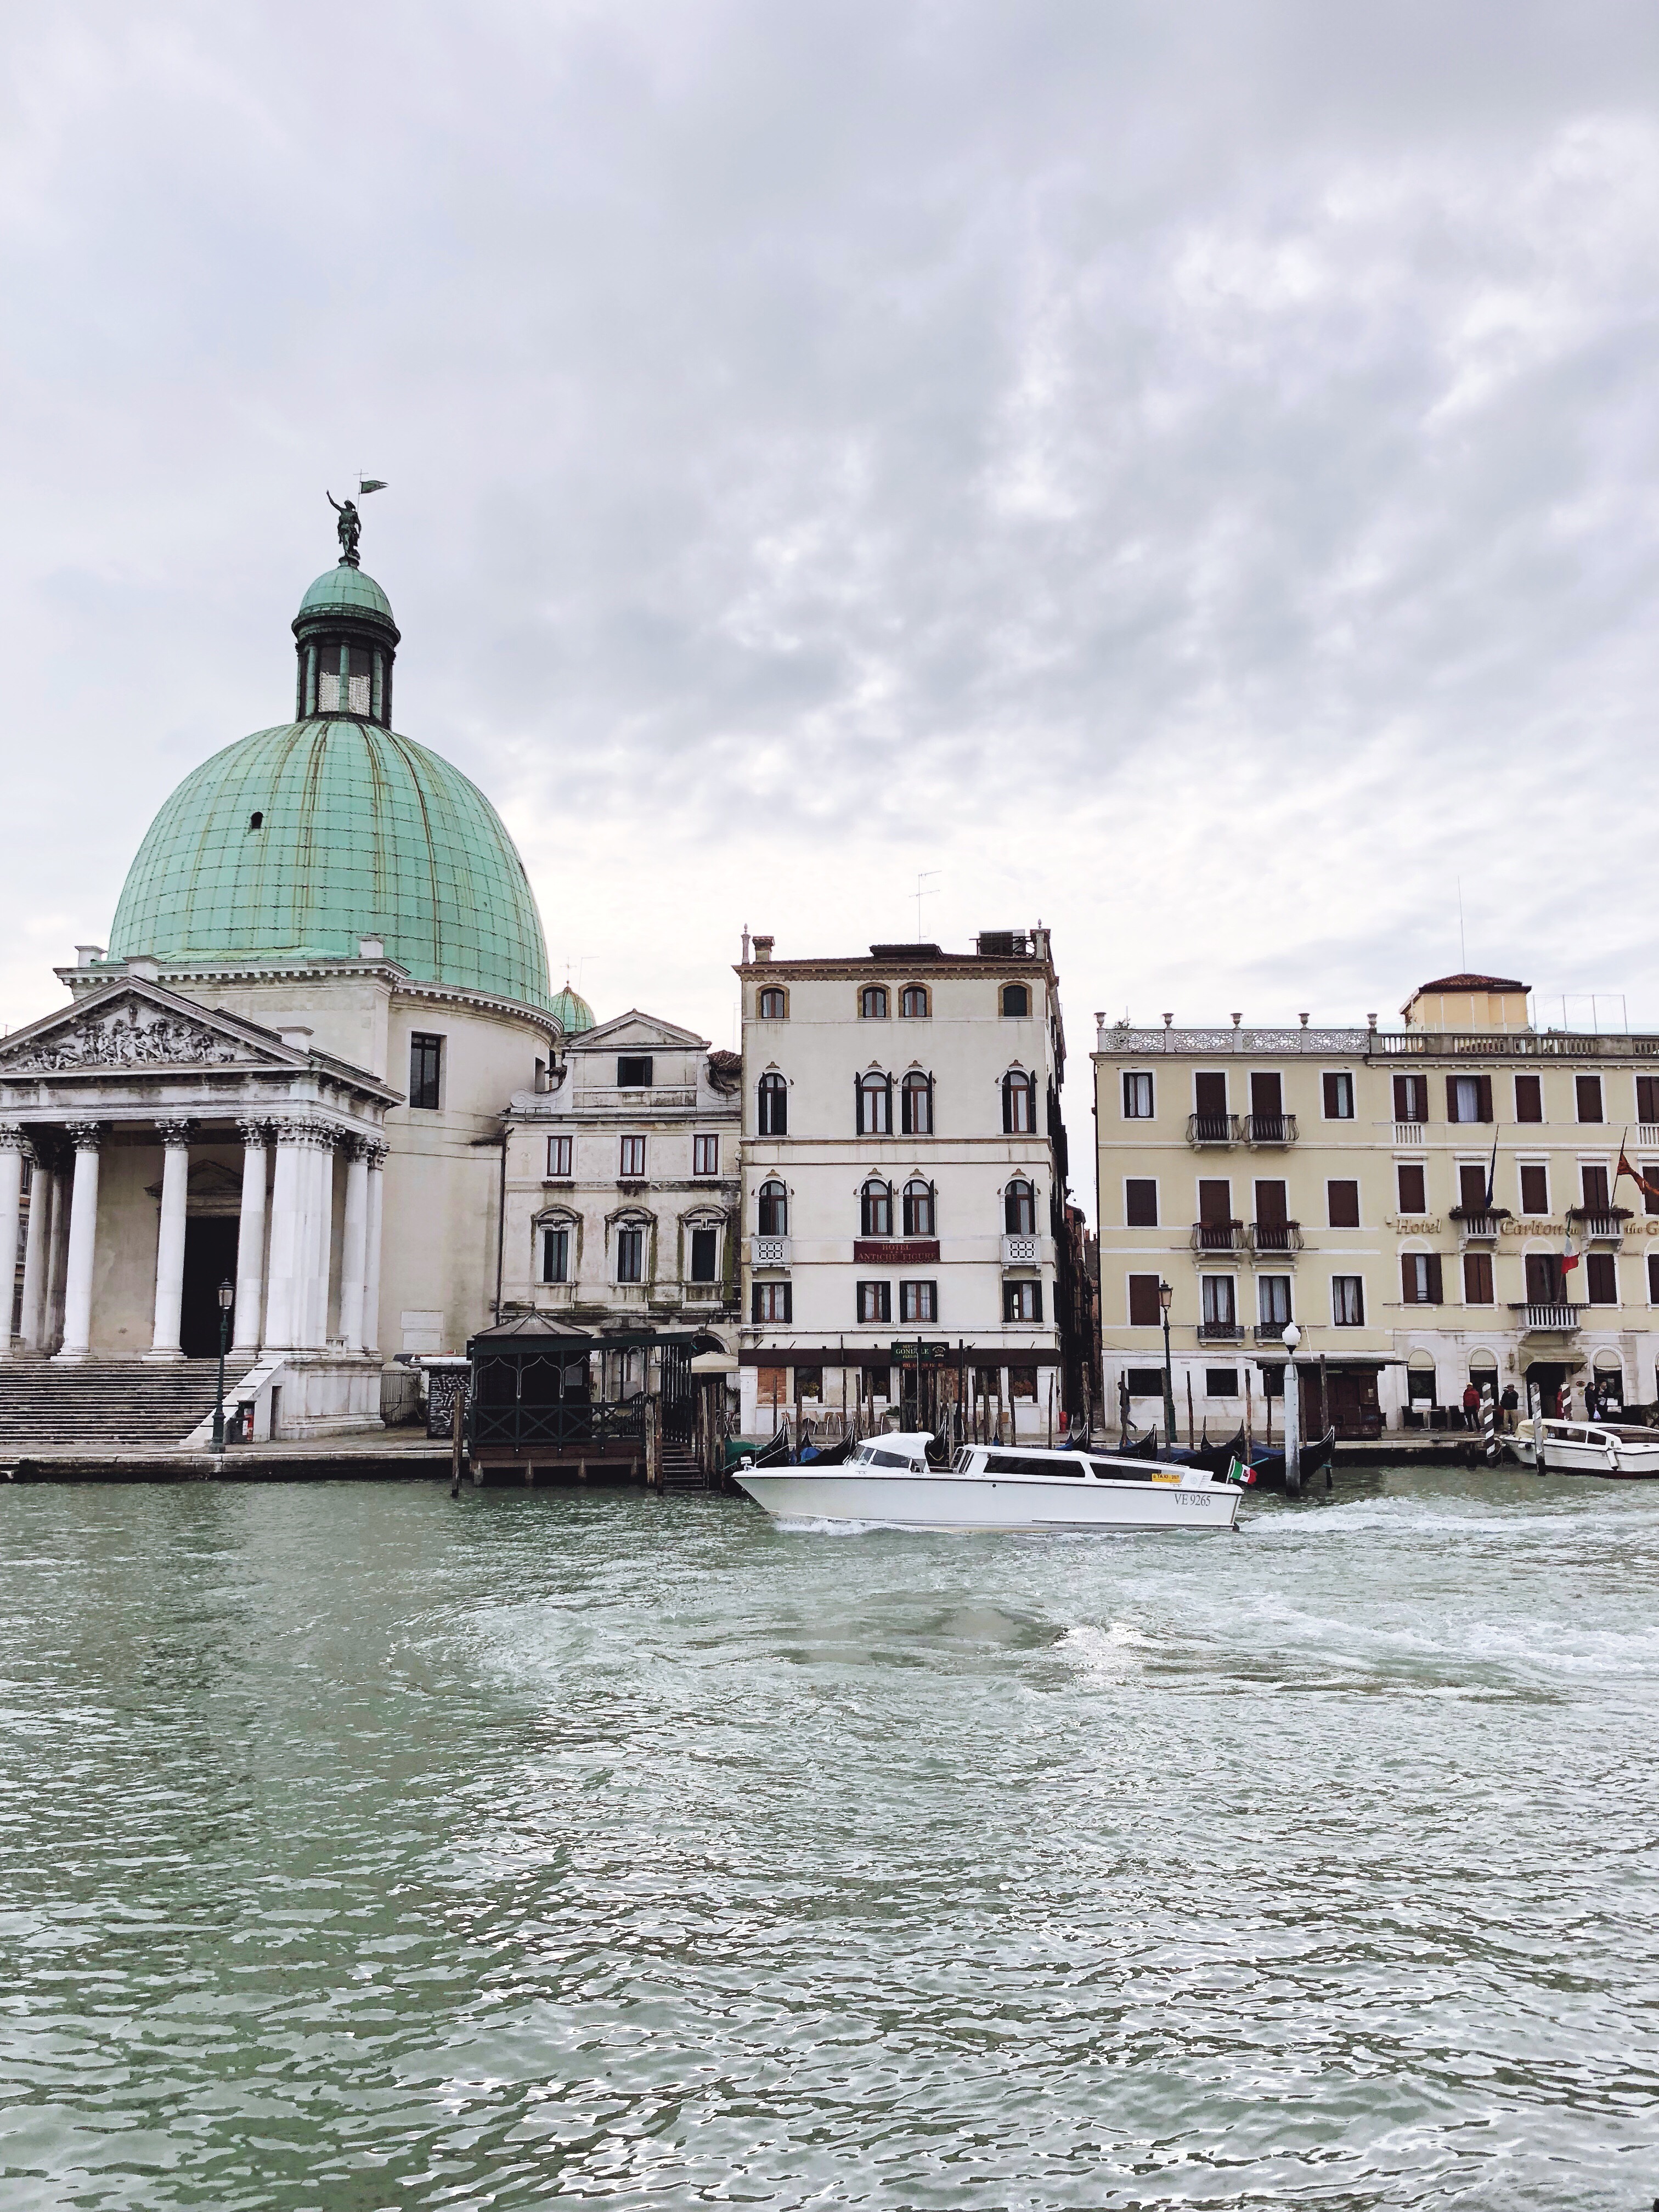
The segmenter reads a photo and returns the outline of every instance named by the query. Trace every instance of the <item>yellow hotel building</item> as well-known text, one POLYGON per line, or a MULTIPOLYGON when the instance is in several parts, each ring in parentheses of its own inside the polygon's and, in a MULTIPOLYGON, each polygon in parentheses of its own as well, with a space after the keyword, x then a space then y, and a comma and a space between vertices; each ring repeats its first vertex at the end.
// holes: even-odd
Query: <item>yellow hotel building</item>
POLYGON ((1403 1029, 1289 1030, 1188 1029, 1098 1024, 1095 1065, 1103 1377, 1109 1415, 1126 1389, 1134 1423, 1162 1425, 1164 1285, 1177 1430, 1183 1441, 1189 1416, 1215 1440, 1235 1431, 1249 1401, 1259 1435, 1267 1391, 1282 1392, 1283 1328, 1296 1321, 1305 1428, 1316 1429, 1322 1395, 1340 1436, 1459 1425, 1466 1386, 1553 1389, 1593 1382, 1629 1407, 1659 1396, 1659 1202, 1616 1173, 1621 1140, 1632 1164, 1659 1188, 1659 1036, 1593 1036, 1534 1028, 1524 983, 1461 974, 1424 985, 1403 1007, 1403 1029))

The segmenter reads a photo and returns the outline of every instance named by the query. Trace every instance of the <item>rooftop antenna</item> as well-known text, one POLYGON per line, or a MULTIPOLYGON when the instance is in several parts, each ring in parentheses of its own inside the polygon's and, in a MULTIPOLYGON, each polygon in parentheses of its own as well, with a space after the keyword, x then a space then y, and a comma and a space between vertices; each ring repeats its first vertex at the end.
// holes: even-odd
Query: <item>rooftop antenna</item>
POLYGON ((921 914, 921 902, 925 897, 939 895, 937 890, 925 891, 922 887, 927 877, 939 874, 940 870, 918 872, 917 881, 917 890, 915 895, 917 905, 917 942, 921 944, 922 937, 921 914))

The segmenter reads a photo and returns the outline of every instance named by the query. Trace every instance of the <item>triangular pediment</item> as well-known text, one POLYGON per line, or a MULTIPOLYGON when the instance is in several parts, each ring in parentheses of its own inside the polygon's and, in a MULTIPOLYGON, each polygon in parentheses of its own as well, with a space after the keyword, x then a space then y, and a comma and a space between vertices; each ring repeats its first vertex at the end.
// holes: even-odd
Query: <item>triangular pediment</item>
POLYGON ((567 1053, 607 1052, 653 1048, 701 1051, 708 1049, 708 1041, 690 1031, 635 1008, 566 1040, 567 1053))
MULTIPOLYGON (((189 1167, 186 1182, 187 1200, 192 1202, 240 1201, 243 1177, 234 1170, 215 1160, 193 1161, 189 1167)), ((164 1185, 159 1181, 146 1186, 148 1194, 159 1199, 164 1185)))
POLYGON ((287 1047, 275 1034, 142 980, 127 977, 0 1040, 0 1079, 27 1075, 114 1072, 134 1073, 222 1067, 292 1069, 306 1067, 309 1055, 287 1047))

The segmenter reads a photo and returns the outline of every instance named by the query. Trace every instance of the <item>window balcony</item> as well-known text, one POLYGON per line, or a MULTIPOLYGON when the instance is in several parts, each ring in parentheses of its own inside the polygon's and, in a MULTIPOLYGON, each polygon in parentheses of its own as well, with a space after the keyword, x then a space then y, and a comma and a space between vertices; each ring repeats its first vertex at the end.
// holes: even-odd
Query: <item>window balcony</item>
POLYGON ((1243 1224, 1237 1221, 1194 1223, 1191 1232, 1190 1248, 1193 1251, 1206 1254, 1235 1252, 1243 1249, 1243 1224))
MULTIPOLYGON (((1273 1346, 1283 1351, 1283 1330, 1291 1324, 1287 1322, 1260 1322, 1255 1325, 1252 1333, 1254 1343, 1259 1346, 1273 1346)), ((1304 1339, 1307 1333, 1304 1328, 1303 1333, 1304 1339)))
POLYGON ((1304 1241, 1299 1222, 1288 1221, 1277 1223, 1252 1222, 1247 1229, 1249 1249, 1257 1255, 1287 1256, 1303 1249, 1304 1241))
POLYGON ((791 1238, 787 1236, 757 1236, 750 1239, 750 1264, 753 1268, 762 1270, 787 1269, 791 1263, 791 1238))
POLYGON ((1245 1120, 1245 1141, 1253 1146, 1283 1147, 1296 1144, 1298 1134, 1297 1119, 1294 1115, 1281 1114, 1270 1115, 1250 1115, 1245 1120))
POLYGON ((1005 1272, 1032 1272, 1040 1269, 1044 1261, 1046 1239, 1039 1235, 1005 1235, 1001 1238, 1000 1250, 1001 1266, 1005 1272))
POLYGON ((1510 1310, 1522 1316, 1521 1326, 1522 1333, 1572 1336, 1579 1332, 1583 1306, 1571 1303, 1530 1303, 1511 1305, 1510 1310))
POLYGON ((1198 1147, 1212 1146, 1231 1147, 1242 1142, 1243 1127, 1241 1117, 1231 1115, 1201 1115, 1194 1113, 1188 1117, 1187 1135, 1189 1145, 1198 1147))
POLYGON ((1421 1147, 1425 1144, 1426 1125, 1420 1121, 1396 1121, 1394 1124, 1393 1143, 1397 1147, 1421 1147))
POLYGON ((1499 1240, 1502 1223, 1511 1218, 1507 1209, 1495 1208, 1490 1211, 1452 1208, 1449 1217, 1457 1223, 1460 1237, 1460 1249, 1493 1249, 1499 1240))
POLYGON ((1643 1123, 1637 1126, 1636 1137, 1638 1146, 1644 1148, 1659 1148, 1659 1124, 1643 1123))
POLYGON ((1235 1322, 1207 1321, 1199 1323, 1196 1333, 1200 1346, 1220 1344, 1241 1344, 1244 1340, 1245 1332, 1242 1325, 1235 1322))
POLYGON ((1631 1217, 1626 1209, 1595 1211, 1582 1208, 1569 1208, 1566 1218, 1576 1225, 1586 1243, 1615 1249, 1621 1249, 1624 1241, 1625 1223, 1631 1217))

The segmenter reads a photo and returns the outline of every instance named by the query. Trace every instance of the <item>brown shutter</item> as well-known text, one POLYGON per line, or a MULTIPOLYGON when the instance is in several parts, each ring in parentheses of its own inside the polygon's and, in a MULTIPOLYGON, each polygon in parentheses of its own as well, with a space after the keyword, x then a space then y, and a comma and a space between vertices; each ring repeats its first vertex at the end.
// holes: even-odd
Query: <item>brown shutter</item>
POLYGON ((1516 1075, 1515 1085, 1516 1121, 1525 1123, 1541 1123, 1543 1117, 1541 1095, 1541 1078, 1535 1075, 1516 1075))
POLYGON ((1269 1226, 1281 1226, 1288 1220, 1286 1184, 1282 1181, 1258 1181, 1255 1185, 1255 1218, 1259 1224, 1269 1226))
POLYGON ((1659 1080, 1650 1076, 1638 1076, 1636 1080, 1638 1114, 1638 1121, 1649 1125, 1659 1121, 1659 1080))
POLYGON ((1194 1096, 1195 1111, 1201 1116, 1223 1116, 1227 1113, 1226 1079, 1224 1073, 1199 1073, 1194 1078, 1194 1096))
POLYGON ((1413 1255, 1401 1255, 1401 1291, 1403 1303, 1408 1305, 1418 1303, 1416 1285, 1416 1273, 1413 1255))
POLYGON ((1206 1226, 1225 1225, 1231 1221, 1231 1184, 1227 1180, 1200 1180, 1199 1186, 1200 1220, 1206 1226))
POLYGON ((1397 1171, 1400 1213, 1419 1214, 1426 1212, 1425 1174, 1424 1167, 1417 1164, 1400 1164, 1397 1171))
POLYGON ((1437 1252, 1428 1255, 1428 1303, 1438 1304, 1443 1302, 1442 1258, 1437 1252))
POLYGON ((1456 1085, 1458 1079, 1451 1074, 1446 1078, 1447 1097, 1447 1121, 1455 1122, 1458 1118, 1456 1085))
POLYGON ((1393 1078, 1394 1117, 1397 1122, 1411 1120, 1410 1105, 1410 1094, 1407 1078, 1396 1073, 1393 1078))
POLYGON ((1133 1274, 1128 1279, 1130 1324, 1135 1326, 1158 1326, 1161 1320, 1161 1310, 1158 1300, 1158 1277, 1154 1274, 1133 1274))
POLYGON ((1484 1123, 1490 1124, 1493 1120, 1493 1104, 1492 1081, 1490 1074, 1481 1074, 1477 1079, 1479 1088, 1479 1118, 1484 1123))

